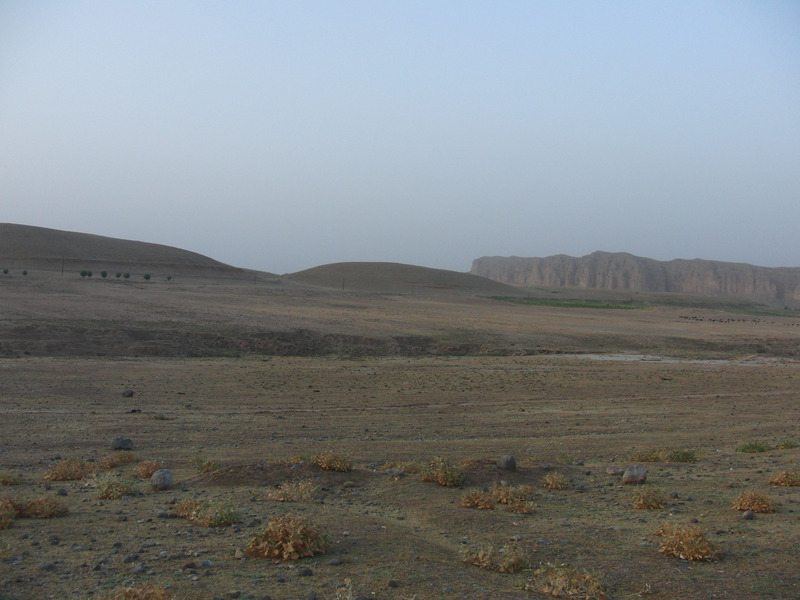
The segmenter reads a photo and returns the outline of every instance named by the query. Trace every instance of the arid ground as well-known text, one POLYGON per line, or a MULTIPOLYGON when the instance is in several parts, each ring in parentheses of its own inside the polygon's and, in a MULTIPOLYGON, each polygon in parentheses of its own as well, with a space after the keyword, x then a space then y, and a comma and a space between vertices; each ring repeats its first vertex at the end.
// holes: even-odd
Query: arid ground
POLYGON ((150 582, 177 598, 382 599, 499 599, 546 598, 537 568, 566 565, 597 579, 608 598, 787 599, 800 597, 800 487, 770 485, 771 476, 800 469, 800 318, 727 312, 723 308, 655 305, 625 310, 507 303, 462 290, 424 286, 393 293, 322 288, 282 279, 248 282, 87 280, 33 271, 0 279, 0 472, 22 482, 0 487, 0 495, 22 505, 41 496, 59 501, 70 512, 55 518, 16 518, 0 534, 0 599, 112 598, 150 582), (310 520, 328 539, 325 553, 284 563, 242 555, 242 550, 271 517, 289 513, 310 520), (653 535, 664 524, 697 526, 716 549, 711 561, 688 561, 659 552, 663 538, 653 535), (101 483, 131 481, 138 461, 157 460, 174 473, 175 487, 155 492, 141 479, 136 493, 116 499, 98 499, 101 483), (461 506, 465 495, 501 482, 533 489, 527 511, 511 512, 502 504, 483 510, 461 506), (193 499, 235 511, 232 525, 211 528, 175 515, 182 504, 193 499), (525 567, 508 574, 465 562, 483 549, 525 555, 525 567), (439 457, 465 474, 457 488, 422 481, 417 469, 439 457), (48 470, 70 457, 89 462, 95 471, 78 480, 44 480, 48 470), (732 504, 744 492, 759 492, 775 502, 775 511, 746 518, 732 504), (294 502, 271 501, 281 484, 309 480, 314 488, 309 500, 294 502), (115 435, 131 438, 136 461, 102 469, 103 463, 126 452, 109 448, 115 435), (328 451, 350 459, 350 472, 323 471, 310 458, 328 451), (637 462, 648 469, 646 484, 622 485, 620 471, 637 462), (635 510, 633 496, 644 489, 662 497, 662 508, 635 510), (498 470, 496 460, 505 454, 516 457, 517 471, 498 470), (563 490, 544 487, 553 474, 564 475, 563 490))

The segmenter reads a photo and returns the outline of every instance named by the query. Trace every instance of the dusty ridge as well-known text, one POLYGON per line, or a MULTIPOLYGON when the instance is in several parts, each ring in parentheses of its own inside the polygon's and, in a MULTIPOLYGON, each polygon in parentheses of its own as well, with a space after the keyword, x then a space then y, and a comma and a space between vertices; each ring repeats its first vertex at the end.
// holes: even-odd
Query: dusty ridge
POLYGON ((579 258, 562 255, 539 258, 505 257, 482 257, 473 262, 471 273, 513 286, 537 286, 587 288, 649 292, 671 292, 723 297, 731 297, 794 306, 800 305, 800 268, 769 268, 746 264, 696 259, 686 260, 659 261, 623 253, 595 252, 579 258))

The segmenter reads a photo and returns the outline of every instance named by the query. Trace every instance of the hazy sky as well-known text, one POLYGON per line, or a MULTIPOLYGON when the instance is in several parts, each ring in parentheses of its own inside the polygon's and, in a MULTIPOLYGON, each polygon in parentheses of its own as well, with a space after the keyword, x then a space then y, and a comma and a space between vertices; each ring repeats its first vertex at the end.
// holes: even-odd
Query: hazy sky
POLYGON ((778 266, 800 266, 800 2, 792 1, 444 1, 70 1, 0 0, 0 220, 161 243, 196 251, 234 265, 283 273, 337 261, 393 261, 464 271, 483 255, 583 255, 595 250, 622 251, 663 260, 694 257, 778 266))

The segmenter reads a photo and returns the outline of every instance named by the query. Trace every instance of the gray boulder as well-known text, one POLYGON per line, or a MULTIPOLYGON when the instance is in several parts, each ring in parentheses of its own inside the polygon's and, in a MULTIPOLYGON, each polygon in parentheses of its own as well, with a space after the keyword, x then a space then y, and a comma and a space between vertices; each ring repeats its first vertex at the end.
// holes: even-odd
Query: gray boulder
POLYGON ((508 471, 516 471, 516 461, 514 457, 510 455, 503 455, 497 460, 496 465, 498 469, 508 471))
POLYGON ((112 439, 110 443, 110 447, 115 450, 132 450, 133 446, 132 439, 121 436, 117 436, 112 439))
POLYGON ((153 473, 150 479, 150 485, 152 489, 159 490, 167 490, 172 488, 174 484, 174 477, 169 469, 159 469, 153 473))
POLYGON ((624 472, 622 476, 622 484, 642 484, 646 481, 647 471, 642 465, 636 464, 628 467, 624 472))

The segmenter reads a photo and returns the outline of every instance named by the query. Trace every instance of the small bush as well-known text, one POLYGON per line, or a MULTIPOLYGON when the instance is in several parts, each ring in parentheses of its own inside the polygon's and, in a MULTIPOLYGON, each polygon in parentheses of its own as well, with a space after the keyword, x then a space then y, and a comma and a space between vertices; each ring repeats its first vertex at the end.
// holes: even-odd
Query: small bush
POLYGON ((327 548, 327 542, 316 526, 300 518, 288 514, 283 516, 272 517, 265 528, 251 538, 249 546, 243 550, 247 556, 266 558, 283 561, 298 559, 324 553, 327 548))
POLYGON ((549 563, 539 567, 525 585, 524 589, 552 597, 585 600, 606 600, 607 596, 603 590, 599 579, 594 575, 584 570, 580 570, 566 565, 556 565, 549 563))
POLYGON ((22 516, 26 518, 38 518, 42 519, 47 518, 59 517, 67 515, 69 511, 66 505, 52 498, 41 496, 26 503, 22 511, 22 516))
POLYGON ((55 481, 78 480, 83 478, 90 474, 94 471, 94 466, 75 457, 72 457, 56 464, 48 469, 43 478, 48 481, 55 481))
POLYGON ((699 527, 692 526, 664 524, 653 534, 662 537, 662 542, 659 552, 689 561, 704 561, 716 558, 717 554, 714 546, 705 537, 699 527))
POLYGON ((773 475, 769 480, 770 485, 782 486, 800 486, 800 472, 796 471, 783 471, 773 475))
POLYGON ((138 460, 138 457, 134 454, 128 451, 118 451, 102 457, 98 461, 98 465, 104 469, 111 469, 122 465, 129 464, 138 460))
POLYGON ((478 490, 474 490, 467 493, 462 497, 461 506, 467 508, 475 508, 481 510, 490 510, 494 508, 495 502, 491 494, 488 492, 478 490))
POLYGON ((24 505, 17 500, 7 496, 3 497, 0 497, 0 513, 10 515, 12 519, 19 518, 23 516, 24 505))
POLYGON ((745 511, 749 510, 758 513, 774 513, 776 509, 775 502, 766 495, 756 492, 744 492, 733 502, 733 510, 745 511))
POLYGON ((464 480, 464 474, 458 469, 443 459, 436 457, 421 473, 421 480, 424 482, 433 482, 446 487, 458 487, 462 485, 464 480))
POLYGON ((280 502, 309 502, 313 500, 316 487, 313 481, 309 479, 293 482, 285 482, 279 485, 276 489, 267 491, 266 497, 268 500, 280 502))
POLYGON ((511 544, 500 546, 487 545, 471 550, 466 550, 463 554, 463 558, 464 562, 489 570, 505 573, 513 573, 530 567, 530 560, 529 553, 523 549, 517 544, 511 544))
POLYGON ((4 507, 2 501, 4 499, 0 499, 0 530, 7 529, 13 527, 14 521, 17 517, 16 509, 4 507))
POLYGON ((138 479, 148 479, 158 470, 163 468, 163 464, 156 460, 146 460, 138 463, 134 469, 134 476, 138 479))
POLYGON ((637 463, 640 462, 662 462, 662 452, 655 449, 649 450, 636 452, 631 455, 630 460, 637 463))
POLYGON ((797 441, 791 440, 785 440, 780 442, 776 445, 776 449, 782 449, 780 450, 789 449, 794 449, 800 446, 797 441))
POLYGON ((218 527, 229 526, 238 520, 239 516, 231 502, 213 501, 202 502, 189 500, 181 503, 175 506, 175 511, 178 516, 185 518, 194 523, 204 527, 214 528, 218 527))
POLYGON ((553 490, 562 490, 568 485, 568 481, 565 476, 559 473, 548 473, 543 479, 543 484, 545 488, 553 490))
POLYGON ((683 463, 696 461, 698 453, 697 449, 684 449, 667 451, 654 449, 634 453, 631 457, 632 462, 679 462, 683 463))
POLYGON ((666 501, 662 493, 656 490, 648 489, 639 489, 634 492, 632 502, 634 509, 641 510, 654 510, 663 508, 666 501))
POLYGON ((201 458, 197 458, 194 462, 196 468, 199 474, 204 474, 216 471, 220 469, 220 465, 213 461, 207 459, 201 458))
POLYGON ((499 483, 495 483, 490 489, 490 493, 495 502, 506 505, 512 505, 522 501, 527 501, 533 499, 533 490, 531 486, 526 485, 522 485, 515 487, 499 483))
POLYGON ((764 442, 758 441, 752 441, 743 443, 736 447, 736 451, 742 453, 761 453, 769 451, 774 449, 774 447, 764 442))
POLYGON ((312 456, 310 461, 313 465, 326 471, 345 472, 350 472, 353 468, 351 461, 345 455, 336 454, 331 451, 324 451, 322 453, 312 456))
POLYGON ((148 582, 140 586, 124 588, 116 591, 111 600, 171 600, 175 597, 169 591, 162 587, 158 586, 151 582, 148 582))
POLYGON ((139 494, 134 482, 109 475, 103 475, 96 478, 97 492, 97 498, 110 500, 119 499, 127 495, 134 495, 139 494))
POLYGON ((461 505, 465 507, 486 510, 494 509, 495 504, 502 504, 511 512, 527 514, 534 512, 535 504, 529 501, 533 498, 533 491, 530 486, 522 485, 515 487, 499 483, 495 483, 488 491, 474 490, 465 494, 462 498, 461 505))
POLYGON ((8 486, 17 485, 21 484, 23 480, 21 476, 17 474, 6 471, 2 471, 4 472, 0 472, 0 485, 8 486))

